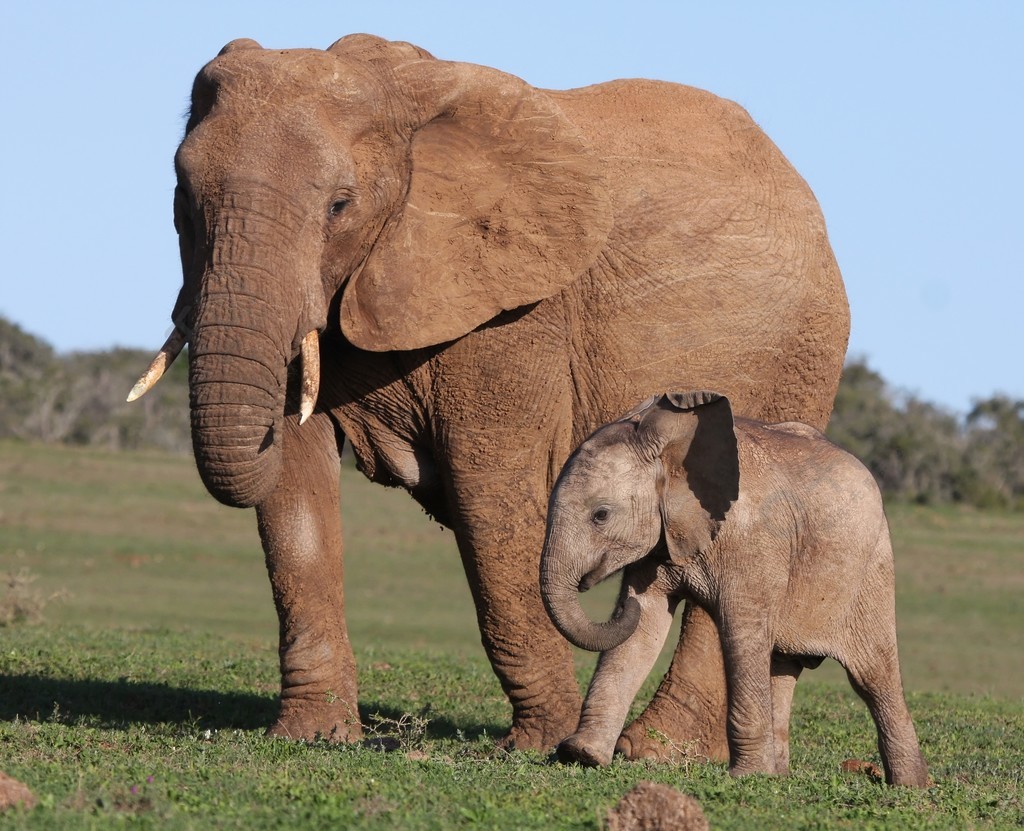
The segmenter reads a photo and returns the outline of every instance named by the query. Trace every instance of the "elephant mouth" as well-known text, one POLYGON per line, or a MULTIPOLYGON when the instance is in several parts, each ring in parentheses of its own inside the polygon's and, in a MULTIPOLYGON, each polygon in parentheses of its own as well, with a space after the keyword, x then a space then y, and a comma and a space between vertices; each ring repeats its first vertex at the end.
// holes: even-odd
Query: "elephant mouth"
POLYGON ((588 591, 595 586, 599 584, 620 570, 618 566, 610 565, 607 561, 607 555, 602 555, 601 560, 597 566, 589 572, 581 577, 577 587, 578 593, 583 593, 588 591))
MULTIPOLYGON (((319 393, 320 369, 319 338, 319 329, 313 328, 304 336, 300 346, 301 370, 300 399, 300 425, 304 423, 313 412, 319 393)), ((155 386, 188 343, 188 335, 182 330, 176 327, 149 366, 133 387, 126 400, 130 403, 139 398, 155 386)), ((264 451, 269 443, 265 438, 258 451, 264 451)), ((272 427, 267 434, 272 440, 273 434, 272 427)))

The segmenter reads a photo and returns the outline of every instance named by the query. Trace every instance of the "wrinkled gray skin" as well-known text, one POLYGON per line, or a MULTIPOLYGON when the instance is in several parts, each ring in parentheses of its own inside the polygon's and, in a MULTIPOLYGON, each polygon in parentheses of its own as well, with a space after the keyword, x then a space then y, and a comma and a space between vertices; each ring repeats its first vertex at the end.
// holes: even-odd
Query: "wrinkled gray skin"
MULTIPOLYGON (((362 471, 375 482, 405 488, 427 511, 454 531, 477 611, 483 644, 513 708, 508 746, 549 749, 573 730, 581 704, 569 646, 548 623, 536 585, 547 498, 564 460, 585 436, 651 392, 685 384, 723 389, 743 412, 768 420, 797 419, 824 427, 838 386, 849 326, 846 298, 819 208, 807 185, 742 109, 705 92, 674 84, 632 79, 567 91, 541 90, 493 68, 440 60, 410 44, 353 34, 326 49, 267 50, 252 41, 233 41, 196 77, 185 138, 177 151, 175 209, 184 281, 172 316, 188 339, 193 442, 200 475, 210 492, 227 505, 255 507, 280 624, 281 711, 270 732, 283 737, 360 738, 355 661, 346 628, 338 481, 340 447, 350 440, 362 471)), ((696 615, 683 641, 688 671, 671 674, 660 703, 635 730, 634 754, 657 754, 654 729, 681 741, 697 740, 710 756, 724 749, 724 683, 714 626, 696 615)))
POLYGON ((623 419, 599 429, 568 460, 552 493, 542 565, 542 594, 555 626, 576 646, 602 652, 584 706, 578 730, 557 748, 560 759, 592 765, 608 765, 631 703, 661 649, 677 602, 685 597, 709 612, 719 628, 727 677, 730 772, 734 775, 789 772, 788 726, 793 690, 801 670, 830 656, 841 663, 875 721, 888 783, 925 787, 929 778, 904 698, 897 654, 892 551, 880 494, 868 470, 809 426, 796 423, 771 424, 733 418, 728 399, 715 393, 671 393, 650 400, 623 419), (608 623, 594 624, 580 608, 578 594, 624 568, 619 615, 608 623))

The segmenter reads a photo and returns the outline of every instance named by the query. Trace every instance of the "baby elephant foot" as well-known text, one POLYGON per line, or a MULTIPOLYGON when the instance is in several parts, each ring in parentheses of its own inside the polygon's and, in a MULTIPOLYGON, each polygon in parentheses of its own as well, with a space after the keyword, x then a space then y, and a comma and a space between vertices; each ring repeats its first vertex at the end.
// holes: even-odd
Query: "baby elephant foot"
POLYGON ((340 701, 328 702, 315 702, 304 700, 291 699, 282 702, 280 714, 277 720, 266 731, 266 736, 300 740, 313 741, 319 739, 340 743, 359 741, 362 737, 362 728, 357 715, 353 713, 352 709, 340 701))
POLYGON ((603 767, 610 764, 612 756, 611 752, 599 748, 589 742, 578 734, 574 734, 563 741, 556 748, 557 759, 564 764, 577 764, 588 767, 603 767))
POLYGON ((748 753, 733 759, 729 764, 729 774, 734 777, 742 777, 756 774, 776 776, 777 766, 775 757, 770 748, 766 752, 758 753, 748 753))
POLYGON ((915 750, 904 757, 896 759, 890 758, 886 768, 886 780, 888 784, 902 786, 922 788, 931 787, 934 783, 929 775, 927 766, 919 750, 915 750))

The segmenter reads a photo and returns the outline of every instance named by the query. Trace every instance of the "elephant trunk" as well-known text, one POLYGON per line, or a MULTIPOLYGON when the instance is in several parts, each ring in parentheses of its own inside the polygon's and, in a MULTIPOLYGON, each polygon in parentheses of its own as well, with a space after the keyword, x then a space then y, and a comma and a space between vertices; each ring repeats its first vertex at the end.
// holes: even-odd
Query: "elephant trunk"
POLYGON ((190 346, 189 377, 191 422, 194 453, 202 481, 213 496, 225 504, 237 507, 249 507, 262 501, 277 484, 281 473, 280 443, 277 438, 283 416, 287 375, 287 355, 271 335, 232 319, 241 299, 230 300, 234 310, 219 309, 220 304, 207 305, 204 320, 197 324, 190 346))
POLYGON ((223 504, 247 508, 265 500, 278 484, 282 471, 281 440, 289 382, 289 364, 300 349, 304 364, 301 382, 297 381, 300 421, 308 419, 316 400, 319 371, 317 332, 325 324, 326 308, 318 269, 323 241, 288 220, 302 212, 280 201, 280 195, 267 187, 249 184, 248 188, 224 194, 222 203, 209 208, 207 241, 189 337, 189 385, 193 446, 200 475, 209 492, 223 504))
POLYGON ((555 627, 568 641, 579 648, 595 652, 603 652, 617 647, 630 637, 638 626, 641 612, 640 605, 634 597, 626 597, 609 621, 599 623, 591 621, 579 601, 579 589, 583 579, 582 558, 574 557, 563 545, 553 544, 552 538, 557 535, 550 532, 542 553, 541 574, 541 588, 544 604, 555 627))

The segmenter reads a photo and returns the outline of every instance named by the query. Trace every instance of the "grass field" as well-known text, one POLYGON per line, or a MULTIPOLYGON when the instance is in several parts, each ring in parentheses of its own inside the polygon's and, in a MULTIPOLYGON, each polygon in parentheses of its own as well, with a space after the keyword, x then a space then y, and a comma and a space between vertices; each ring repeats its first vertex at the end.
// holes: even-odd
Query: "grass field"
MULTIPOLYGON (((369 748, 292 744, 264 739, 261 730, 276 713, 276 621, 252 515, 220 506, 206 495, 188 458, 0 443, 0 572, 36 579, 14 590, 26 606, 42 606, 42 620, 0 627, 0 768, 31 785, 40 807, 0 819, 12 828, 159 827, 599 828, 605 811, 638 779, 665 781, 699 798, 715 828, 1003 828, 1024 824, 1024 515, 898 506, 889 509, 896 552, 901 653, 910 703, 936 784, 924 793, 880 787, 865 777, 839 773, 838 764, 849 756, 877 761, 871 720, 835 665, 804 674, 798 687, 793 722, 793 773, 789 778, 732 780, 719 765, 676 766, 617 763, 601 772, 559 767, 534 754, 495 754, 492 741, 507 725, 509 710, 483 656, 469 596, 451 534, 429 521, 404 494, 370 485, 352 470, 342 471, 349 624, 361 670, 361 710, 384 740, 369 748)), ((610 602, 608 591, 588 601, 597 608, 610 602)), ((580 654, 581 681, 594 659, 580 654)))

